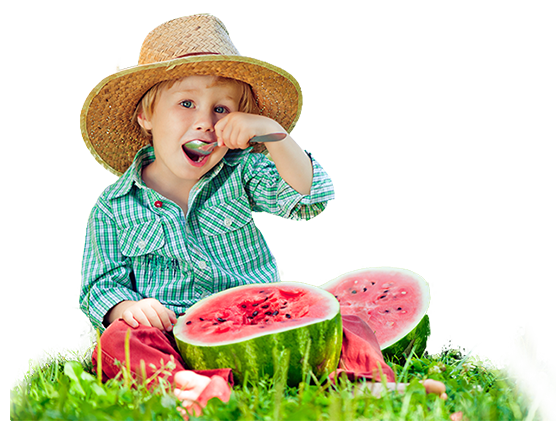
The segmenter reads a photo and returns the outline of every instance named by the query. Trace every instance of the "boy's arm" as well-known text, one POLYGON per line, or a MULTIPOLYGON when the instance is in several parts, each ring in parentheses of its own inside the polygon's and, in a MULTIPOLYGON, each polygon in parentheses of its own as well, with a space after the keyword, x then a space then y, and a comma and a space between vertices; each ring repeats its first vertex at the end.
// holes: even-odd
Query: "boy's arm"
POLYGON ((131 278, 131 268, 127 262, 127 258, 120 252, 118 233, 110 207, 101 197, 92 211, 87 228, 82 274, 82 289, 80 299, 81 308, 89 318, 95 327, 102 328, 121 318, 132 327, 140 325, 150 326, 169 331, 177 320, 174 312, 164 306, 157 300, 153 298, 145 298, 135 290, 131 278))
MULTIPOLYGON (((269 142, 265 144, 272 158, 272 162, 263 156, 252 157, 244 170, 244 183, 249 196, 253 210, 267 212, 291 219, 310 219, 324 210, 327 202, 335 197, 331 180, 326 173, 315 160, 303 151, 288 134, 281 142, 269 142)), ((249 140, 254 136, 287 132, 276 121, 264 116, 237 112, 233 112, 217 122, 215 129, 219 145, 234 149, 244 149, 250 146, 249 140)))
POLYGON ((295 190, 282 178, 273 162, 261 154, 248 154, 249 158, 244 167, 244 187, 249 197, 252 210, 258 212, 266 212, 289 219, 300 220, 308 220, 318 215, 325 209, 328 202, 334 198, 334 189, 331 179, 322 167, 311 155, 307 154, 312 168, 312 182, 309 195, 303 195, 295 190))
MULTIPOLYGON (((309 194, 312 182, 313 170, 310 158, 288 134, 283 140, 276 142, 269 142, 265 144, 283 180, 299 193, 305 195, 309 194)), ((275 121, 264 116, 239 112, 232 112, 216 124, 215 129, 219 145, 228 147, 232 149, 244 149, 250 146, 249 140, 255 136, 264 135, 272 133, 287 133, 281 125, 275 121)))
POLYGON ((87 227, 82 267, 82 281, 80 299, 80 307, 90 320, 95 328, 103 329, 106 315, 113 307, 124 301, 138 301, 144 298, 134 290, 131 278, 132 269, 120 251, 116 225, 111 214, 111 210, 101 198, 92 210, 87 227))
POLYGON ((313 178, 313 166, 310 158, 289 135, 280 142, 269 142, 265 144, 270 155, 282 179, 295 190, 302 195, 310 195, 313 178))

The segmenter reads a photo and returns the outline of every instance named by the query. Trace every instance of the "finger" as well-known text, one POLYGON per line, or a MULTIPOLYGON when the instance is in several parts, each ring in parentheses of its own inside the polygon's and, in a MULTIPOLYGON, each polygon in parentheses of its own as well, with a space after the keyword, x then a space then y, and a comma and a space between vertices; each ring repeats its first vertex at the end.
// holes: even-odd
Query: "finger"
POLYGON ((218 141, 220 144, 220 146, 226 146, 230 148, 234 148, 233 144, 231 143, 230 134, 233 128, 233 124, 226 124, 221 127, 221 128, 218 135, 218 141))
POLYGON ((148 306, 142 309, 145 316, 148 319, 150 326, 163 330, 164 330, 164 326, 160 316, 160 314, 155 307, 151 306, 148 306))
POLYGON ((232 148, 237 149, 245 149, 249 146, 250 134, 249 130, 240 126, 235 126, 230 129, 227 135, 228 142, 232 148))
POLYGON ((251 146, 254 146, 250 143, 250 139, 255 136, 246 135, 243 135, 241 138, 239 147, 242 149, 246 149, 251 146))
MULTIPOLYGON (((179 370, 174 376, 174 380, 177 386, 176 390, 189 390, 194 389, 200 385, 198 380, 200 376, 192 371, 188 370, 179 370)), ((200 393, 201 391, 196 392, 200 393)))
POLYGON ((134 328, 138 327, 139 326, 139 322, 135 319, 133 314, 130 310, 126 310, 122 315, 122 319, 129 325, 134 328))
POLYGON ((177 322, 177 317, 174 311, 170 310, 171 309, 166 309, 168 313, 169 318, 171 323, 174 324, 177 322))
POLYGON ((229 115, 219 120, 215 125, 215 134, 217 138, 218 147, 219 146, 225 146, 224 137, 223 133, 229 121, 229 115))
POLYGON ((196 401, 199 395, 199 392, 195 390, 187 390, 175 389, 174 392, 175 396, 181 401, 189 402, 193 403, 192 402, 196 401))
POLYGON ((128 312, 132 313, 133 318, 138 322, 138 324, 146 326, 151 327, 150 321, 148 319, 144 313, 141 308, 137 308, 132 312, 131 310, 127 310, 126 313, 128 312))
POLYGON ((163 306, 161 304, 161 308, 157 310, 158 316, 162 326, 161 328, 166 331, 171 331, 173 327, 173 324, 171 320, 169 310, 163 306))

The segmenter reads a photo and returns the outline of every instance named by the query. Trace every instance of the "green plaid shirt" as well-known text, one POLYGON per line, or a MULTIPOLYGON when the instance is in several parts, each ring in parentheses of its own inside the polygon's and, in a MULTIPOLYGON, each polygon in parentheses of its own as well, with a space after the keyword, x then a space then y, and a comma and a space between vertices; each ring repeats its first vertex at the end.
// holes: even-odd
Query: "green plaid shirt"
POLYGON ((82 271, 81 308, 96 328, 103 329, 102 321, 107 312, 115 305, 124 300, 139 300, 149 297, 155 298, 178 315, 203 297, 228 288, 244 284, 276 282, 279 278, 275 260, 252 218, 252 211, 267 212, 291 219, 310 219, 324 210, 327 201, 334 198, 332 182, 320 165, 312 157, 313 171, 313 182, 310 195, 301 195, 281 179, 273 162, 261 154, 253 154, 246 150, 230 150, 217 165, 203 176, 190 192, 187 215, 183 215, 181 208, 144 184, 141 175, 142 168, 154 160, 153 148, 148 146, 138 152, 132 165, 116 182, 105 190, 93 208, 87 226, 82 271))

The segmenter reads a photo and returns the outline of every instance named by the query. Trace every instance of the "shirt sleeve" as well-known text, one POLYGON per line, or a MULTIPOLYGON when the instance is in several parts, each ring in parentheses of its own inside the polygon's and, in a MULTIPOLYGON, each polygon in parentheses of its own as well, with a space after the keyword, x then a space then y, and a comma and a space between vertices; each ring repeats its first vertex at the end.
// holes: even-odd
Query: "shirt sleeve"
POLYGON ((104 329, 103 320, 107 312, 118 303, 125 300, 139 300, 143 298, 139 293, 135 292, 131 276, 132 269, 120 251, 116 226, 110 210, 105 201, 101 198, 92 210, 87 227, 82 268, 82 282, 79 302, 81 309, 91 321, 95 328, 104 329))
POLYGON ((245 175, 247 179, 246 190, 249 196, 253 211, 271 213, 285 218, 297 220, 308 220, 316 216, 324 210, 328 201, 334 199, 334 189, 331 179, 322 167, 308 152, 313 168, 313 178, 310 192, 307 196, 299 193, 281 178, 274 163, 262 154, 250 154, 253 158, 246 168, 245 175))

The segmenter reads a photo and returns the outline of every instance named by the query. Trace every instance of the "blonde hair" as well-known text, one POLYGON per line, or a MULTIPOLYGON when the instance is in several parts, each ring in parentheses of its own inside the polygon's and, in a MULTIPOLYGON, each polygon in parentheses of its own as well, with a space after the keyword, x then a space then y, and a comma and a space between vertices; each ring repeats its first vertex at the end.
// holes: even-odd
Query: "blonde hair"
MULTIPOLYGON (((160 82, 149 89, 144 95, 137 105, 132 118, 133 123, 138 124, 138 116, 142 113, 145 118, 150 118, 153 114, 156 100, 161 92, 165 89, 169 89, 177 82, 182 79, 174 79, 160 82)), ((235 79, 216 76, 212 86, 219 84, 231 83, 237 85, 241 88, 241 92, 238 107, 238 111, 247 113, 260 114, 260 111, 251 87, 249 84, 235 79)), ((148 138, 150 144, 152 145, 152 133, 144 128, 140 125, 142 133, 148 138)))

